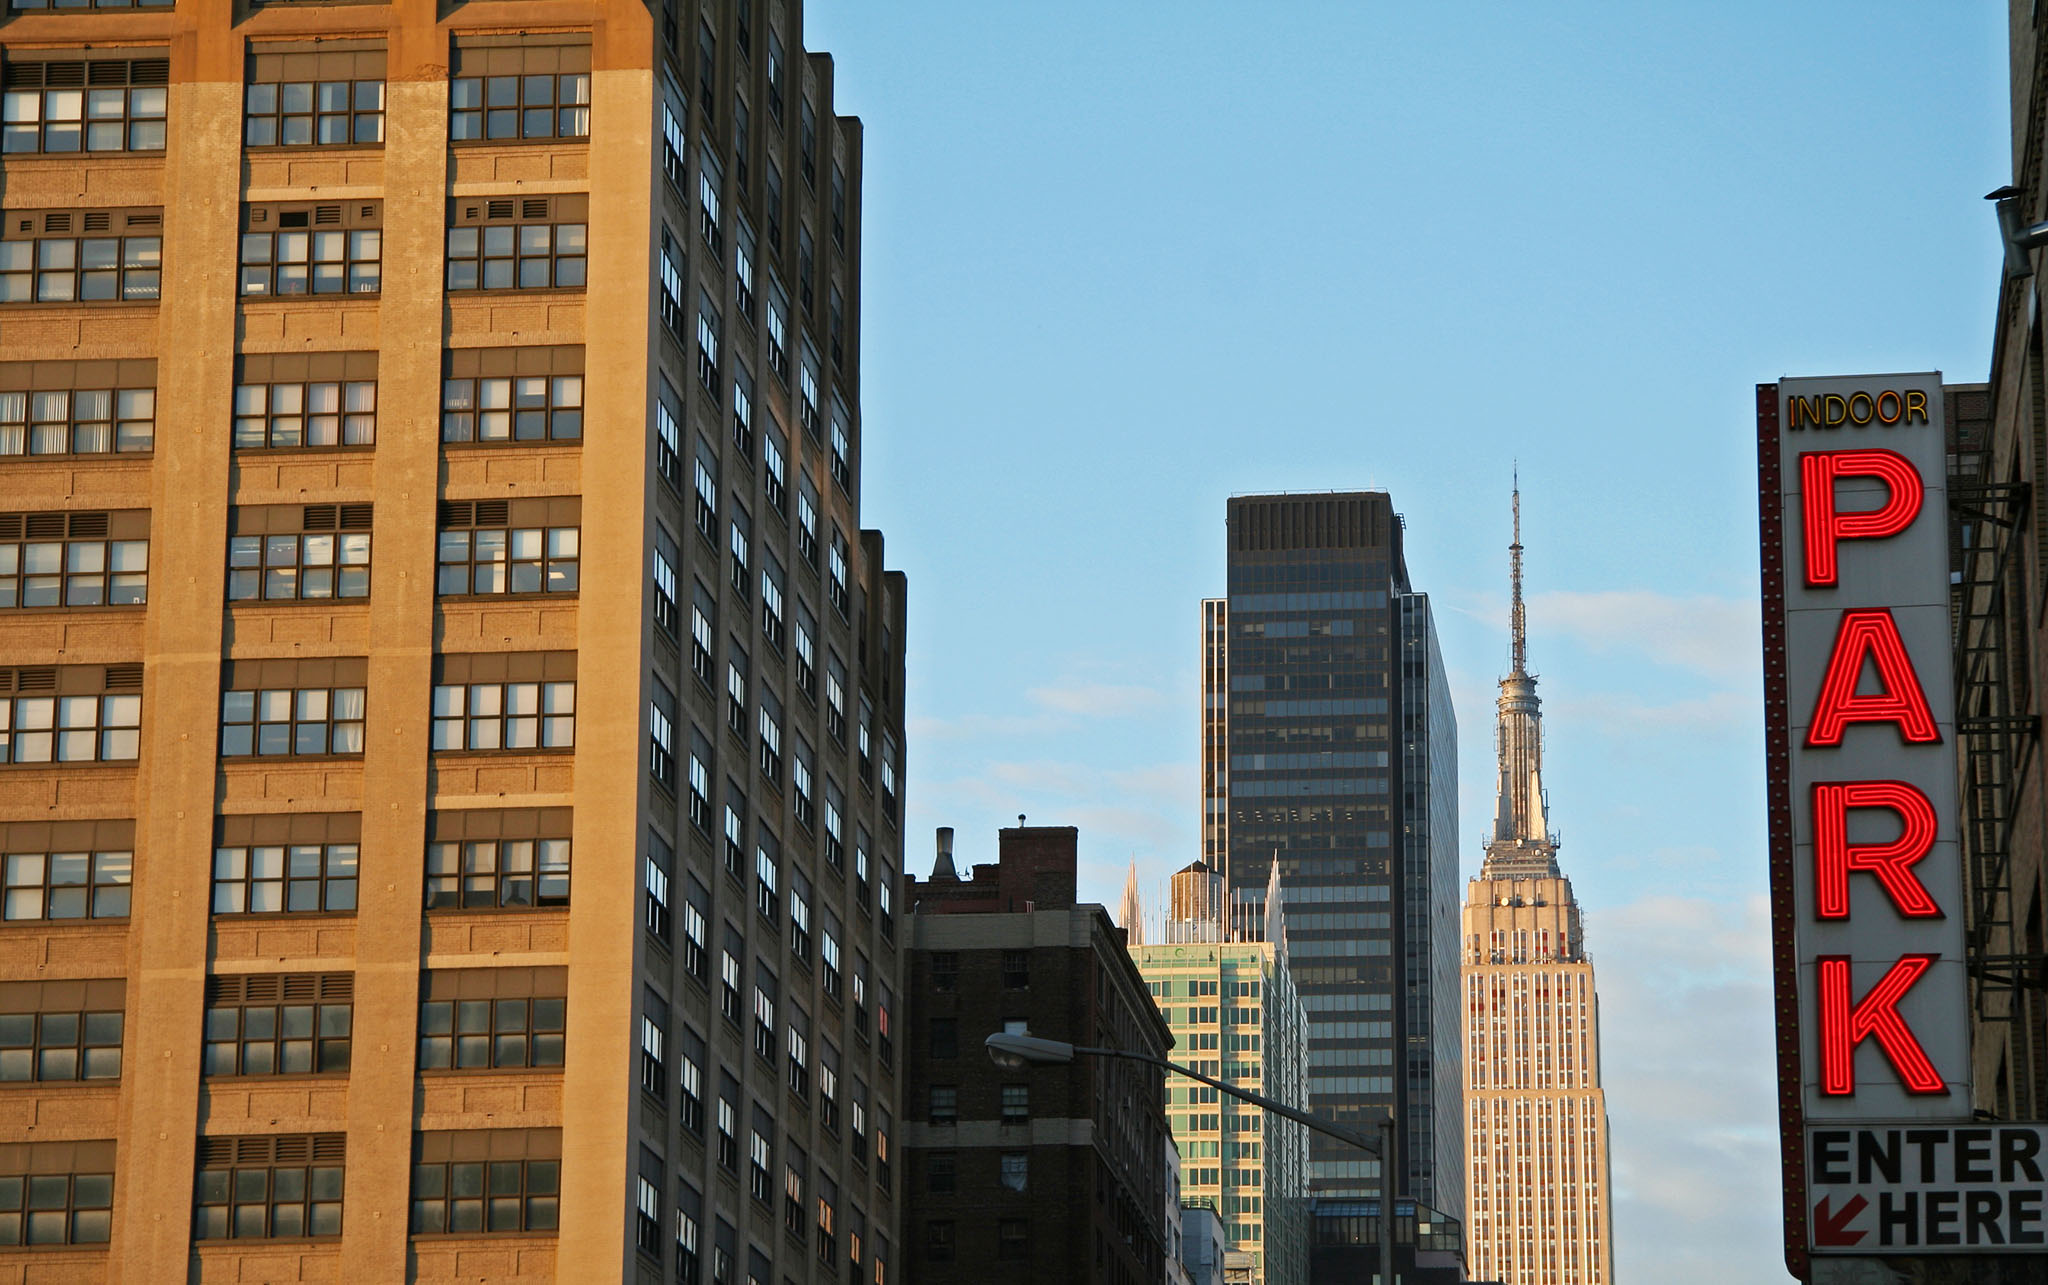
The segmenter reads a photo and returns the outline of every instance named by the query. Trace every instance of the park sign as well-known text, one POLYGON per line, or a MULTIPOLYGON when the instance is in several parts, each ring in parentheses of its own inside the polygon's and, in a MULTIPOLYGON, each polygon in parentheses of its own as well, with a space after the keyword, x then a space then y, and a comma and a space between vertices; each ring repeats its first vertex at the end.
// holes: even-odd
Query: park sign
MULTIPOLYGON (((1951 1200, 1935 1179, 1865 1192, 1854 1180, 1859 1173, 1880 1184, 1909 1137, 1972 1122, 1962 866, 1958 845, 1945 430, 1941 376, 1927 373, 1787 380, 1757 387, 1772 919, 1788 1267, 1804 1278, 1808 1254, 1929 1253, 1924 1220, 1906 1237, 1902 1210, 1910 1196, 1917 1219, 1951 1200), (1879 1234, 1880 1205, 1896 1212, 1891 1233, 1879 1234)), ((2001 1197, 2001 1231, 2012 1227, 2012 1202, 2001 1197)))

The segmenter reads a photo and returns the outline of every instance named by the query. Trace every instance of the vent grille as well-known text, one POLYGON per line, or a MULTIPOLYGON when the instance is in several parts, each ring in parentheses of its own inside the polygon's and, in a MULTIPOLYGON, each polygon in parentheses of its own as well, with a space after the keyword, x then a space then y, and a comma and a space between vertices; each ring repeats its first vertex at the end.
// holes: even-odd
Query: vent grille
POLYGON ((21 667, 12 669, 0 669, 0 692, 34 693, 55 691, 57 684, 57 672, 55 667, 21 667))
POLYGON ((43 231, 48 232, 67 233, 72 230, 72 216, 68 213, 50 213, 45 216, 43 231))
POLYGON ((359 530, 371 530, 373 511, 372 504, 353 504, 335 505, 306 505, 302 512, 302 529, 308 531, 359 530))
POLYGON ((142 58, 136 59, 53 60, 49 61, 8 61, 0 80, 7 88, 54 88, 117 87, 131 85, 164 85, 168 83, 168 58, 142 58))
POLYGON ((105 687, 107 691, 141 690, 143 678, 143 666, 139 663, 108 666, 105 671, 105 687))
POLYGON ((104 511, 67 513, 46 511, 31 513, 0 513, 0 539, 47 539, 78 538, 104 538, 110 529, 110 514, 104 511))
POLYGON ((228 1005, 277 1003, 350 1002, 353 998, 353 973, 321 974, 237 974, 215 975, 208 978, 206 991, 207 1003, 228 1005))
POLYGON ((300 1134, 294 1135, 223 1137, 201 1137, 197 1148, 199 1165, 203 1168, 216 1168, 234 1165, 275 1165, 342 1164, 345 1156, 345 1134, 300 1134))

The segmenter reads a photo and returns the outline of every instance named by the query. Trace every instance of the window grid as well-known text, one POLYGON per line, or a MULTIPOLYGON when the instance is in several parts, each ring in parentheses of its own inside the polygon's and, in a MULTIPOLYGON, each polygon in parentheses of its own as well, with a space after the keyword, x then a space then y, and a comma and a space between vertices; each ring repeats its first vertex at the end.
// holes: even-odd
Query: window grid
POLYGON ((108 236, 104 237, 0 240, 0 303, 149 302, 160 298, 162 238, 155 236, 108 236))
POLYGON ((544 73, 453 78, 450 82, 450 139, 457 142, 520 139, 581 139, 589 136, 591 91, 589 73, 544 73))
POLYGON ((583 375, 449 378, 443 381, 441 432, 444 444, 498 445, 516 442, 581 440, 585 391, 583 375))
POLYGON ((427 845, 425 910, 536 909, 566 906, 569 902, 571 842, 568 838, 438 841, 427 845))
POLYGON ((549 223, 537 221, 451 227, 447 233, 447 289, 452 292, 553 289, 583 289, 587 280, 587 225, 580 222, 549 223))
POLYGON ((444 684, 435 686, 433 698, 433 750, 445 752, 509 749, 565 749, 574 747, 575 682, 519 683, 444 684))
POLYGON ((358 447, 375 445, 377 383, 370 380, 241 384, 235 391, 233 441, 236 450, 358 447))
POLYGON ((249 147, 291 147, 381 144, 384 140, 385 81, 367 79, 350 81, 252 83, 245 88, 245 145, 249 147))
MULTIPOLYGON (((0 1082, 47 1082, 118 1079, 121 1075, 124 1015, 120 1010, 95 1011, 0 1013, 0 1082)), ((0 1200, 0 1215, 5 1213, 4 1200, 0 1200)))
POLYGON ((202 1156, 197 1189, 194 1239, 336 1238, 341 1234, 344 1142, 340 1135, 303 1136, 292 1137, 251 1137, 202 1140, 202 1156))
POLYGON ((222 755, 226 757, 295 755, 361 754, 364 744, 364 688, 225 690, 222 696, 222 755))
POLYGON ((577 592, 579 586, 580 530, 577 526, 443 529, 439 534, 437 592, 442 596, 555 594, 577 592))
POLYGON ((62 539, 64 514, 35 514, 25 523, 20 515, 0 515, 0 609, 143 605, 147 598, 148 540, 62 539), (38 525, 35 519, 43 519, 56 529, 60 538, 41 540, 25 538, 25 532, 38 525))
POLYGON ((219 846, 213 854, 213 914, 333 913, 352 912, 357 908, 359 845, 355 843, 219 846))
POLYGON ((0 391, 0 456, 129 453, 150 453, 153 449, 156 392, 153 388, 0 391))
POLYGON ((41 1174, 0 1176, 0 1246, 23 1245, 105 1244, 110 1240, 113 1174, 41 1174))
MULTIPOLYGON (((227 595, 229 601, 358 599, 370 596, 371 531, 365 530, 308 531, 229 536, 227 595)), ((368 505, 343 505, 338 526, 368 526, 370 514, 368 505)), ((307 506, 306 527, 313 528, 323 520, 334 524, 333 506, 307 506), (328 509, 326 515, 316 515, 314 509, 328 509)))
POLYGON ((6 87, 0 100, 0 153, 163 152, 166 143, 168 62, 164 58, 12 63, 6 67, 6 87))
POLYGON ((428 1000, 421 1003, 419 1067, 423 1070, 461 1070, 517 1068, 559 1068, 563 1066, 566 1001, 563 997, 428 1000))
POLYGON ((135 760, 139 753, 140 695, 69 696, 0 698, 0 763, 23 764, 135 760))
POLYGON ((0 920, 13 921, 126 918, 130 913, 133 861, 132 850, 84 852, 10 853, 0 859, 0 868, 4 868, 4 887, 0 887, 0 920))
MULTIPOLYGON (((244 232, 240 245, 240 293, 246 297, 379 293, 381 289, 381 229, 373 228, 334 228, 244 232)), ((280 215, 280 224, 292 215, 280 215)), ((156 297, 153 285, 149 297, 156 297)))
POLYGON ((526 1159, 522 1160, 464 1161, 415 1164, 412 1176, 412 1234, 425 1235, 555 1231, 559 1223, 560 1161, 553 1159, 526 1159))
POLYGON ((203 1074, 209 1076, 304 1075, 345 1073, 350 1068, 352 1039, 352 975, 290 975, 262 974, 211 978, 204 1024, 203 1074))

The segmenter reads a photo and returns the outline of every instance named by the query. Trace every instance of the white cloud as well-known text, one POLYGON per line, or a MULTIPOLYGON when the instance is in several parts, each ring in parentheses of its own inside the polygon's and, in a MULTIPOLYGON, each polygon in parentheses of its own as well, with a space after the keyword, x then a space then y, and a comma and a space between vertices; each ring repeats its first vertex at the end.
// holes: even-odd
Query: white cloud
POLYGON ((1656 895, 1602 912, 1588 924, 1588 948, 1594 955, 1601 1005, 1602 1068, 1609 1106, 1614 1175, 1617 1277, 1681 1285, 1784 1281, 1767 902, 1761 895, 1731 903, 1677 895, 1656 895))
POLYGON ((1168 694, 1154 687, 1130 684, 1076 683, 1053 684, 1032 689, 1026 694, 1036 703, 1045 708, 1084 718, 1114 718, 1154 712, 1169 707, 1168 694))
POLYGON ((1570 637, 1594 653, 1634 650, 1650 661, 1694 670, 1717 679, 1749 683, 1760 670, 1760 611, 1757 601, 1699 595, 1677 596, 1639 589, 1590 592, 1551 592, 1534 595, 1529 602, 1532 629, 1570 637))

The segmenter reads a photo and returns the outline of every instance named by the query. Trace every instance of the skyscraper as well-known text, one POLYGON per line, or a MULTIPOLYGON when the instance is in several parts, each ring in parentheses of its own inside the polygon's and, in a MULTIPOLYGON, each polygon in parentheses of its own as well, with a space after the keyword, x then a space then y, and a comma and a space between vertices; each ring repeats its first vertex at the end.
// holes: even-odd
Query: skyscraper
POLYGON ((14 0, 0 42, 5 157, 0 162, 0 534, 0 1077, 23 1080, 0 1138, 0 1222, 78 1279, 698 1279, 892 1280, 900 1261, 888 1151, 899 1099, 892 1043, 905 585, 859 522, 860 124, 834 114, 831 61, 801 49, 801 6, 722 1, 302 5, 284 0, 14 0))
MULTIPOLYGON (((1402 1193, 1456 1215, 1462 1187, 1456 1066, 1458 1025, 1445 997, 1455 995, 1456 817, 1455 726, 1427 599, 1408 582, 1401 521, 1384 492, 1232 497, 1228 507, 1228 597, 1202 603, 1203 850, 1239 907, 1259 907, 1276 857, 1288 892, 1284 912, 1294 977, 1308 1013, 1309 1102, 1317 1112, 1367 1132, 1390 1110, 1400 1121, 1402 1193)), ((1311 1195, 1374 1195, 1379 1191, 1379 1161, 1317 1135, 1310 1140, 1311 1195)))
POLYGON ((1511 563, 1512 668, 1498 696, 1496 816, 1479 877, 1470 881, 1463 916, 1463 989, 1469 1024, 1465 1052, 1465 1106, 1470 1165, 1466 1225, 1468 1264, 1474 1277, 1521 1285, 1607 1285, 1611 1280, 1611 1197, 1606 1116, 1599 1064, 1598 1008, 1592 961, 1585 953, 1579 907, 1556 859, 1559 840, 1550 826, 1542 780, 1542 726, 1535 677, 1527 669, 1517 488, 1511 563))
MULTIPOLYGON (((1131 953, 1174 1034, 1174 1059, 1226 1083, 1298 1108, 1305 1106, 1306 1015, 1293 983, 1281 919, 1286 903, 1274 876, 1261 915, 1224 918, 1229 908, 1220 876, 1205 863, 1196 862, 1172 876, 1166 912, 1152 943, 1139 942, 1142 911, 1133 891, 1126 901, 1126 933, 1131 953)), ((1255 1285, 1306 1285, 1308 1275, 1306 1175, 1309 1133, 1304 1127, 1177 1077, 1167 1085, 1168 1123, 1181 1151, 1183 1200, 1215 1208, 1224 1225, 1228 1246, 1225 1276, 1255 1285)))

